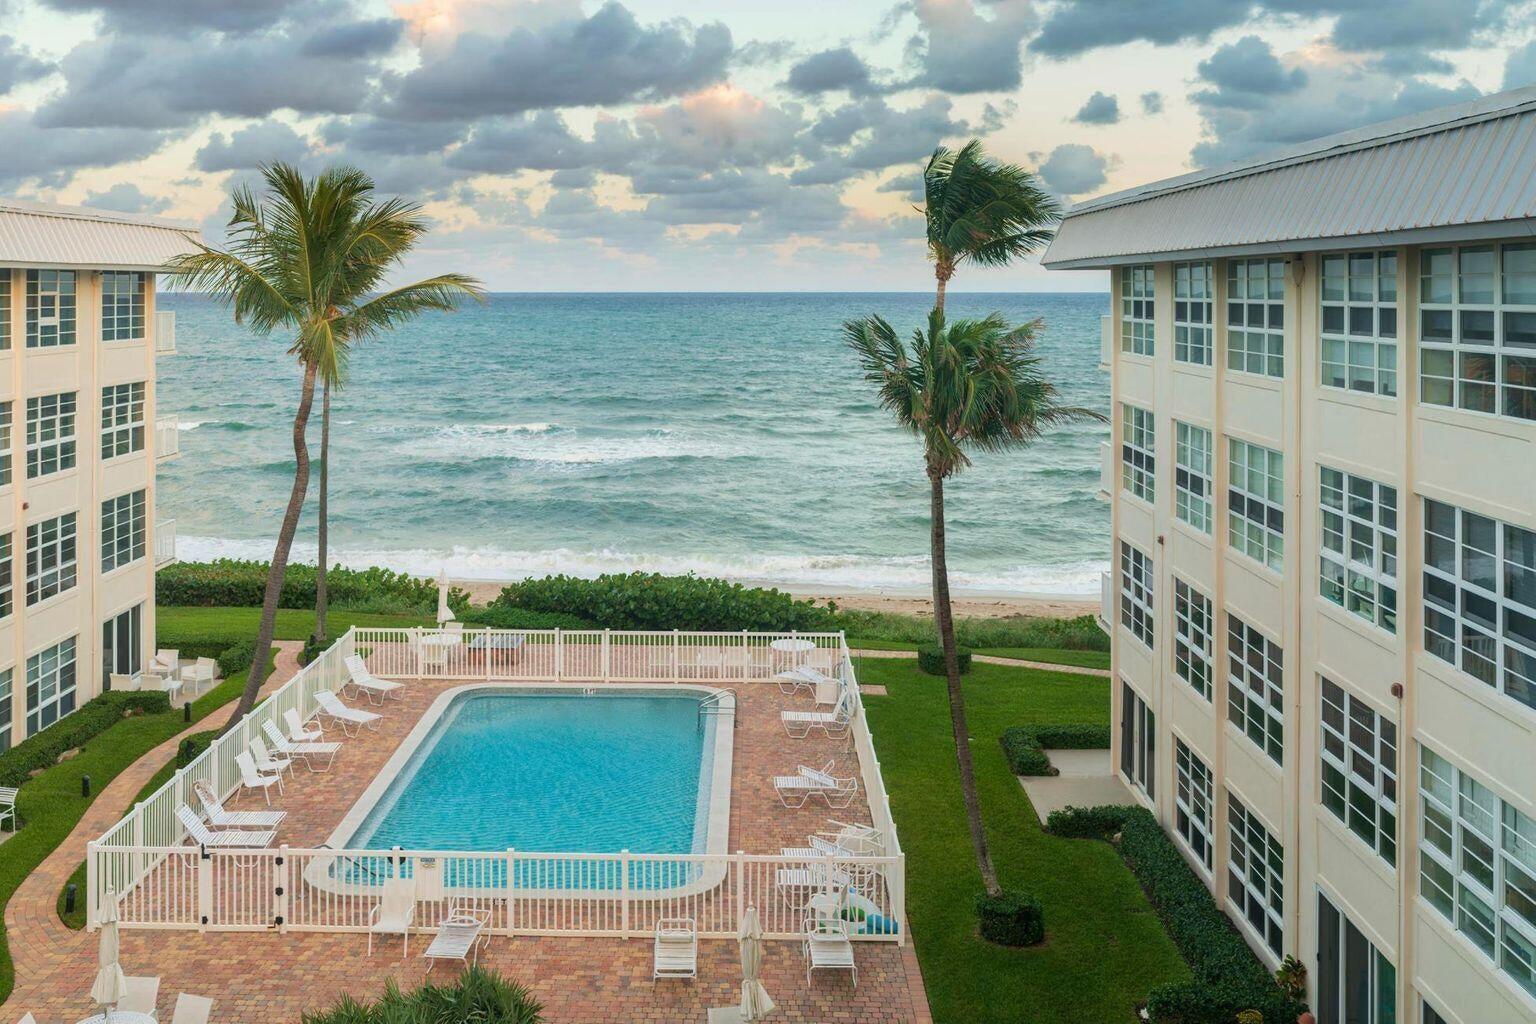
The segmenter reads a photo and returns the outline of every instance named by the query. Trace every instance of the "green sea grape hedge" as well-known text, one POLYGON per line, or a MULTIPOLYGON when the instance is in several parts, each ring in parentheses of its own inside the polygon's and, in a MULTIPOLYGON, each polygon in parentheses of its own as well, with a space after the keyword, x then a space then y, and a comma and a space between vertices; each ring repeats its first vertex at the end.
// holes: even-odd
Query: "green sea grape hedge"
POLYGON ((594 628, 594 623, 578 615, 534 610, 495 603, 483 607, 471 606, 458 615, 466 627, 483 627, 495 629, 526 629, 531 630, 554 629, 589 630, 594 628))
MULTIPOLYGON (((955 619, 956 642, 974 650, 1000 648, 1040 648, 1108 652, 1109 639, 1091 614, 1070 618, 1011 616, 986 618, 964 617, 955 619)), ((884 611, 839 610, 836 615, 837 628, 846 631, 851 639, 931 645, 937 639, 933 619, 884 611)))
MULTIPOLYGON (((156 576, 156 603, 177 606, 262 606, 269 563, 255 560, 218 559, 208 562, 177 562, 163 569, 156 576)), ((380 611, 422 611, 436 609, 438 594, 436 582, 378 567, 356 570, 336 566, 327 572, 328 601, 335 606, 380 611)), ((301 609, 316 606, 316 566, 291 563, 286 570, 278 607, 301 609)), ((457 612, 468 605, 468 594, 459 588, 450 589, 450 605, 457 612)))
MULTIPOLYGON (((919 648, 917 654, 918 668, 927 675, 947 676, 942 645, 930 644, 919 648)), ((969 673, 972 661, 972 652, 968 647, 958 646, 957 651, 958 672, 962 675, 969 673)))
POLYGON ((1108 725, 1085 724, 1061 725, 1021 726, 1010 727, 1001 734, 1000 741, 1008 764, 1015 775, 1028 776, 1054 776, 1060 773, 1049 761, 1046 749, 1110 749, 1110 729, 1108 725))
POLYGON ((980 934, 988 941, 1004 946, 1019 947, 1039 944, 1045 937, 1044 911, 1038 899, 1018 891, 1005 890, 994 897, 984 891, 978 894, 975 902, 980 934))
POLYGON ((162 713, 170 710, 169 698, 164 692, 144 691, 109 691, 85 703, 73 712, 0 755, 0 786, 19 787, 36 771, 57 764, 60 754, 79 747, 129 715, 162 713))
POLYGON ((505 587, 492 605, 583 617, 600 627, 634 630, 673 629, 747 631, 828 631, 838 628, 833 610, 775 589, 751 588, 724 580, 691 575, 671 576, 639 573, 609 574, 588 580, 564 575, 525 580, 505 587))
POLYGON ((1046 830, 1061 836, 1104 839, 1116 842, 1119 852, 1137 878, 1168 933, 1191 968, 1192 980, 1161 985, 1148 994, 1147 1011, 1153 1024, 1230 1024, 1244 1010, 1257 1010, 1266 1024, 1293 1024, 1307 1007, 1285 995, 1218 905, 1149 810, 1139 807, 1104 806, 1088 808, 1070 807, 1050 813, 1046 830))

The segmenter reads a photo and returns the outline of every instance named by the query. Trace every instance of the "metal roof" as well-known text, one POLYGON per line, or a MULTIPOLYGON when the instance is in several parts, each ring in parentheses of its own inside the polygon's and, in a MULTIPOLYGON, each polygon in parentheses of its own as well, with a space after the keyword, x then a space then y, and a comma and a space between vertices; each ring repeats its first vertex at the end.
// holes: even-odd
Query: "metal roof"
POLYGON ((200 233, 195 223, 88 208, 58 206, 11 199, 0 199, 0 266, 73 267, 95 269, 128 269, 153 271, 162 269, 173 257, 196 249, 200 233))
POLYGON ((1106 267, 1156 258, 1311 250, 1343 247, 1536 234, 1536 86, 1331 136, 1239 164, 1200 171, 1083 202, 1066 214, 1042 262, 1052 268, 1106 267))

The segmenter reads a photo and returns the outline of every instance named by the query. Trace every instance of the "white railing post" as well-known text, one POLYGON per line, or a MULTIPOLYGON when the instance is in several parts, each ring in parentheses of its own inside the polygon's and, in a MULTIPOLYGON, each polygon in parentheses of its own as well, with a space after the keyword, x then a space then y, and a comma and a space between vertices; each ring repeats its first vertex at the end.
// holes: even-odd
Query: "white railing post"
POLYGON ((681 681, 680 666, 680 631, 675 628, 672 632, 671 671, 671 678, 674 683, 681 681))
POLYGON ((897 931, 899 945, 905 945, 907 926, 905 915, 905 854, 897 855, 892 871, 894 878, 891 883, 892 915, 897 931))
POLYGON ((630 851, 626 848, 621 851, 621 930, 623 938, 628 939, 630 935, 630 851))
POLYGON ((554 661, 554 677, 557 682, 563 679, 564 644, 563 631, 560 627, 556 627, 554 637, 555 644, 554 661))
POLYGON ((210 925, 212 916, 213 896, 212 859, 206 847, 199 847, 198 854, 197 903, 198 931, 206 931, 210 925))
POLYGON ((100 883, 99 850, 97 841, 88 841, 86 862, 87 868, 87 928, 94 930, 99 920, 99 895, 100 883))
POLYGON ((289 857, 289 848, 287 844, 282 844, 274 863, 273 881, 274 887, 274 909, 275 923, 279 933, 287 933, 288 919, 290 869, 288 865, 289 857))
POLYGON ((739 929, 741 920, 744 916, 745 906, 746 872, 746 863, 744 851, 738 850, 735 856, 737 878, 735 918, 732 923, 732 930, 739 929))
POLYGON ((601 648, 601 677, 603 682, 609 682, 611 677, 611 629, 605 628, 603 632, 601 648))
POLYGON ((748 632, 742 629, 741 636, 742 648, 741 671, 741 678, 744 682, 748 677, 748 663, 751 657, 750 652, 748 632))
POLYGON ((506 879, 506 885, 507 895, 506 899, 507 909, 506 932, 510 938, 515 932, 514 921, 514 910, 516 905, 514 872, 515 868, 515 848, 508 847, 506 851, 507 868, 506 879))

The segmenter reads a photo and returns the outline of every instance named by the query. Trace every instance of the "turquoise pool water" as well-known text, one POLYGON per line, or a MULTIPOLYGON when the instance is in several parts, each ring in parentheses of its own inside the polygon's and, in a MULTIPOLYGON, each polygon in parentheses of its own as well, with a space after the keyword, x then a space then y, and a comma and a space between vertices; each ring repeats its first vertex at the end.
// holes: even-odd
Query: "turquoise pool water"
POLYGON ((584 852, 689 853, 704 850, 715 717, 698 715, 699 693, 598 693, 498 690, 461 694, 450 705, 346 844, 348 848, 460 851, 584 852))

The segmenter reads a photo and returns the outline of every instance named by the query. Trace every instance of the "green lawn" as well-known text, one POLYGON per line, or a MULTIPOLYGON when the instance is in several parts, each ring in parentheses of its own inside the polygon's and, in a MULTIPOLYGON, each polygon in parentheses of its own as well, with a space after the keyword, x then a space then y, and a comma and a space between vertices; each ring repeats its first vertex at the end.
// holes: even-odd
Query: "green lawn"
MULTIPOLYGON (((975 648, 973 653, 978 654, 1085 667, 1108 669, 1110 664, 1109 652, 1030 647, 975 648)), ((847 644, 853 649, 900 651, 916 651, 920 645, 910 642, 856 638, 850 638, 847 644)))
MULTIPOLYGON (((198 636, 235 636, 254 640, 259 623, 261 609, 253 607, 200 607, 167 606, 156 608, 157 634, 161 640, 198 636)), ((334 636, 352 626, 381 628, 432 625, 430 616, 351 612, 333 609, 327 615, 327 629, 334 636)), ((279 609, 276 618, 275 640, 303 640, 313 633, 315 616, 312 609, 279 609)))
POLYGON ((887 685, 890 695, 865 699, 908 863, 907 908, 935 1020, 943 1024, 995 1022, 1044 1024, 1133 1022, 1135 1005, 1157 984, 1186 977, 1189 973, 1130 872, 1110 845, 1045 835, 1024 792, 1005 765, 998 741, 1003 728, 1017 724, 1109 721, 1109 681, 980 663, 964 678, 980 795, 991 849, 1004 885, 1034 893, 1044 905, 1048 940, 1038 948, 1006 949, 981 941, 972 902, 981 887, 965 825, 943 684, 904 660, 859 659, 860 682, 887 685))

